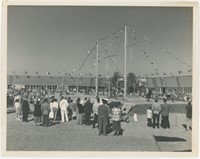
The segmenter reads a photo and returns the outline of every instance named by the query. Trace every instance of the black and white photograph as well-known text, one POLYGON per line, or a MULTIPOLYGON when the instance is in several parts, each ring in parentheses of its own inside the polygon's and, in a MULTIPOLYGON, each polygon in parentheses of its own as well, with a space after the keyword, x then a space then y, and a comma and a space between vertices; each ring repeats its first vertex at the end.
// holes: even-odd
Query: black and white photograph
POLYGON ((174 152, 188 155, 195 151, 197 144, 194 139, 198 136, 193 136, 199 125, 194 123, 193 118, 198 117, 197 110, 198 104, 194 92, 195 73, 194 66, 196 53, 194 49, 194 9, 193 5, 185 6, 145 6, 79 5, 7 5, 7 20, 6 53, 5 87, 4 96, 6 96, 5 107, 6 132, 5 137, 5 152, 44 152, 48 151, 61 152, 145 152, 174 152))

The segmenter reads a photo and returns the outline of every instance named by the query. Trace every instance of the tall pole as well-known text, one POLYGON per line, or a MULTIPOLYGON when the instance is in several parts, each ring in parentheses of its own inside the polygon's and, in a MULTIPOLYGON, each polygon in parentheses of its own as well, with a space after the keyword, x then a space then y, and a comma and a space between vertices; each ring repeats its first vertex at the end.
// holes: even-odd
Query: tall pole
POLYGON ((126 71, 127 73, 126 67, 127 59, 126 55, 127 56, 126 50, 127 52, 126 48, 127 44, 127 29, 125 25, 124 30, 124 99, 126 99, 126 94, 127 86, 126 82, 127 83, 126 73, 127 75, 126 71))
POLYGON ((95 94, 97 97, 98 93, 98 40, 96 43, 96 76, 95 89, 95 94))
POLYGON ((77 75, 76 79, 77 81, 76 80, 77 84, 77 94, 78 92, 78 73, 77 71, 77 75))

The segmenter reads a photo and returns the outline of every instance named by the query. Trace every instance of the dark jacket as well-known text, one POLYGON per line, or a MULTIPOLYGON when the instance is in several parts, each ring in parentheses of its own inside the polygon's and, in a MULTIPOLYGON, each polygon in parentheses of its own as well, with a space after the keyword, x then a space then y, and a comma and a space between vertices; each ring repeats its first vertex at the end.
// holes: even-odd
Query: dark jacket
POLYGON ((169 116, 170 111, 171 107, 170 105, 165 103, 166 104, 162 104, 161 107, 161 115, 164 116, 169 116))
POLYGON ((50 111, 50 104, 46 102, 42 104, 41 109, 43 115, 48 115, 50 111))
POLYGON ((35 102, 37 103, 33 106, 35 106, 34 109, 34 116, 39 117, 42 115, 40 102, 35 102))
POLYGON ((85 112, 84 107, 82 104, 78 103, 77 105, 78 109, 78 113, 80 114, 85 112))
POLYGON ((30 109, 29 106, 29 104, 27 100, 24 100, 22 104, 22 108, 23 114, 28 114, 30 109))
POLYGON ((101 117, 108 117, 109 115, 109 107, 107 105, 103 104, 99 106, 98 111, 98 116, 101 117))
POLYGON ((91 113, 92 111, 93 104, 88 100, 85 104, 84 107, 85 105, 85 113, 91 113))

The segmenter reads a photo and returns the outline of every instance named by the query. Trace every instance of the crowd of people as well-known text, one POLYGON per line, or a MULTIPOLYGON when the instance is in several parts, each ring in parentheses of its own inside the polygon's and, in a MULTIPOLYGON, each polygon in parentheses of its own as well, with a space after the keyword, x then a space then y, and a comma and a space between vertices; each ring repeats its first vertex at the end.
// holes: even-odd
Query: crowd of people
POLYGON ((91 101, 91 99, 86 97, 82 100, 79 96, 75 102, 70 98, 72 97, 62 96, 59 100, 54 96, 50 97, 44 96, 43 97, 35 96, 31 97, 31 101, 29 101, 27 96, 23 96, 18 95, 14 100, 14 104, 16 111, 16 120, 21 120, 21 114, 23 122, 28 122, 28 117, 30 113, 30 102, 34 107, 33 114, 34 118, 34 122, 36 126, 48 127, 52 124, 59 122, 68 122, 72 120, 76 120, 77 125, 84 125, 88 126, 90 125, 94 128, 98 127, 99 131, 99 135, 107 136, 108 132, 108 125, 112 125, 113 135, 120 136, 121 125, 120 121, 121 121, 121 112, 120 106, 116 105, 111 108, 108 105, 108 99, 105 98, 101 99, 97 96, 95 101, 91 101), (112 123, 110 123, 110 119, 112 119, 112 123), (92 117, 94 119, 91 121, 92 117))
MULTIPOLYGON (((155 98, 155 102, 147 109, 147 126, 152 127, 155 129, 155 127, 160 128, 160 124, 163 129, 170 128, 170 126, 169 115, 172 108, 171 109, 171 105, 167 104, 167 100, 165 97, 163 100, 163 104, 158 103, 158 98, 155 98), (160 118, 161 116, 161 120, 160 118)), ((186 125, 186 129, 187 131, 192 129, 192 100, 190 99, 188 99, 188 104, 185 109, 186 109, 186 121, 187 121, 186 125)))
MULTIPOLYGON (((68 122, 72 120, 76 120, 76 125, 81 125, 85 124, 87 126, 91 125, 93 129, 94 128, 98 127, 99 131, 99 135, 107 136, 110 124, 112 127, 113 135, 119 136, 122 129, 121 126, 121 122, 123 119, 123 111, 120 104, 115 104, 111 105, 106 98, 101 99, 97 96, 94 101, 89 98, 85 97, 84 99, 78 97, 74 100, 69 96, 63 96, 62 94, 58 100, 58 97, 52 96, 51 97, 46 94, 42 94, 30 96, 29 97, 26 91, 22 94, 18 93, 13 96, 13 101, 16 111, 16 120, 21 120, 21 116, 23 122, 28 122, 29 114, 33 114, 34 118, 34 122, 36 126, 40 126, 47 127, 55 123, 60 122, 68 122), (33 112, 30 111, 30 105, 34 106, 33 112)), ((153 104, 147 110, 147 126, 155 128, 160 128, 160 126, 165 129, 170 127, 169 115, 171 110, 171 106, 167 102, 166 98, 163 99, 163 103, 161 105, 158 101, 158 98, 155 98, 153 104)), ((192 127, 192 102, 190 98, 188 104, 186 108, 186 119, 187 123, 186 126, 186 130, 190 130, 192 127)), ((8 104, 13 104, 8 101, 8 104)))

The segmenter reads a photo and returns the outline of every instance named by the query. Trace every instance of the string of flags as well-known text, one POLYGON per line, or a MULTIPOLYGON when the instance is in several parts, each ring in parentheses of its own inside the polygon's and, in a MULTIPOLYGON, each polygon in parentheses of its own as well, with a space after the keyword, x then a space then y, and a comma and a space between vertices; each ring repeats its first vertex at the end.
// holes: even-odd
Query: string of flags
MULTIPOLYGON (((144 36, 133 28, 131 32, 132 37, 134 35, 138 35, 139 36, 150 44, 161 50, 164 54, 166 54, 170 56, 174 59, 178 61, 189 68, 192 68, 191 65, 190 65, 185 62, 180 58, 176 56, 171 52, 163 48, 159 45, 148 38, 144 36)), ((187 71, 190 72, 190 70, 187 71)))

